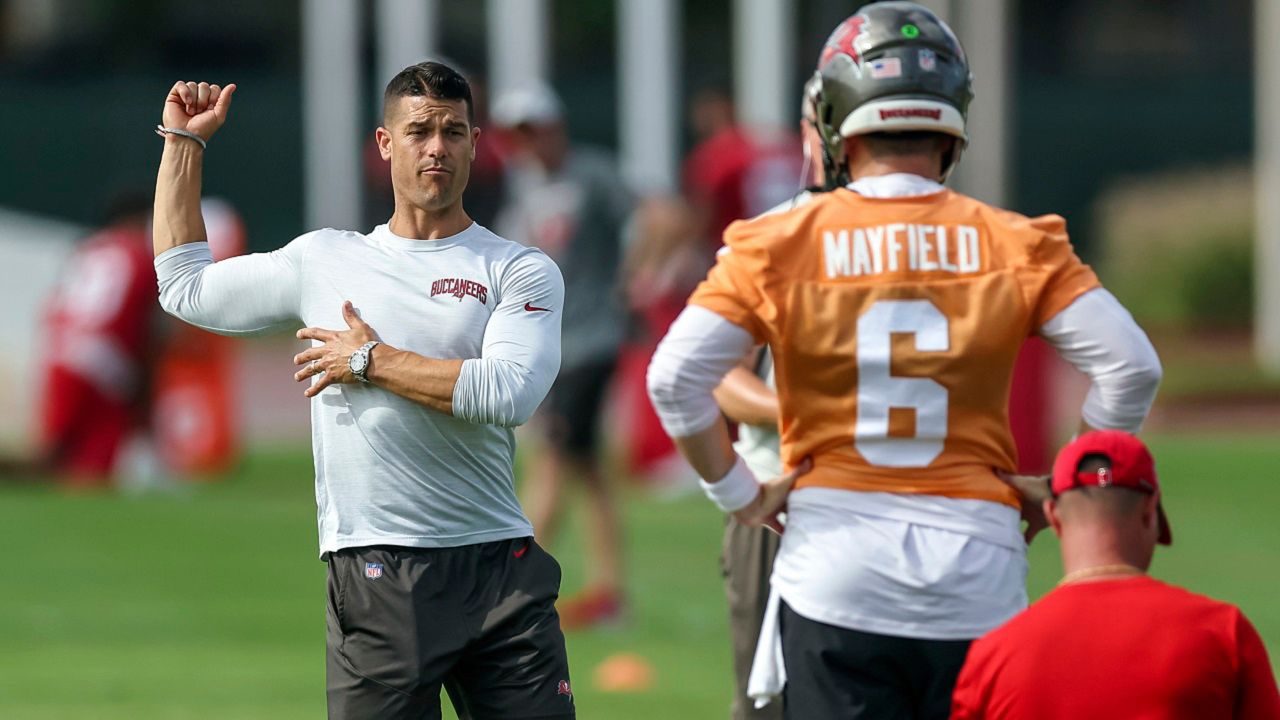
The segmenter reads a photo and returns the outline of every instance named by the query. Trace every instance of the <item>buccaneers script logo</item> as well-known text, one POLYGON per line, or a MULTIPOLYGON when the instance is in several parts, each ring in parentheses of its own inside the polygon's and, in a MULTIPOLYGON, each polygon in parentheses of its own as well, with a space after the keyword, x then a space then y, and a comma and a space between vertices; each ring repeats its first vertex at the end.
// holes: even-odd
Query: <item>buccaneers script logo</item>
POLYGON ((431 298, 441 294, 456 297, 460 303, 465 296, 475 297, 482 305, 487 303, 488 288, 480 283, 460 278, 447 278, 434 281, 431 288, 431 298))

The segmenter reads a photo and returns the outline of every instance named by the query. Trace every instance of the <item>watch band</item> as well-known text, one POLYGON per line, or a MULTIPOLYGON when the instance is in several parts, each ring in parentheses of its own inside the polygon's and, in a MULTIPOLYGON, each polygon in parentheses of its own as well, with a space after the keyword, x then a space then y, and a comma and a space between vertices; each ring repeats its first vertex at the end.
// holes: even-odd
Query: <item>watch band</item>
POLYGON ((348 364, 354 376, 362 383, 368 384, 370 381, 367 376, 370 360, 370 354, 372 349, 381 343, 375 340, 367 342, 355 351, 349 359, 348 364), (358 370, 353 361, 358 355, 363 361, 358 370))

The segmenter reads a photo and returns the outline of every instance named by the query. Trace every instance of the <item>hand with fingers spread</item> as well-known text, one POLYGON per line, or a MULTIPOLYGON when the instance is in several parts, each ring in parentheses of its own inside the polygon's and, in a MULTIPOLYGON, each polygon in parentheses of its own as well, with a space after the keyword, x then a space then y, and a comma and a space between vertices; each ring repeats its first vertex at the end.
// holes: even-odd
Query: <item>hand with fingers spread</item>
POLYGON ((305 397, 314 397, 330 385, 337 383, 352 383, 358 381, 349 366, 350 357, 367 342, 379 340, 377 333, 361 319, 350 301, 345 301, 342 307, 343 316, 349 328, 345 330, 329 330, 321 328, 307 327, 297 332, 297 338, 319 341, 323 344, 305 350, 294 357, 294 365, 305 365, 295 375, 295 380, 301 382, 318 375, 319 379, 304 391, 305 397))
POLYGON ((166 99, 162 115, 163 127, 195 133, 207 141, 225 123, 236 84, 229 84, 223 87, 216 84, 179 81, 171 88, 166 99))
POLYGON ((1024 534, 1025 542, 1029 545, 1037 534, 1048 526, 1043 507, 1045 500, 1050 498, 1049 476, 1043 475, 1036 476, 1020 475, 997 471, 998 477, 1017 491, 1020 497, 1022 518, 1026 523, 1024 534))
POLYGON ((785 510, 787 497, 799 477, 810 471, 813 465, 811 458, 806 457, 801 463, 789 473, 761 482, 759 493, 751 504, 733 513, 736 520, 746 526, 764 526, 780 535, 785 530, 778 516, 785 510))

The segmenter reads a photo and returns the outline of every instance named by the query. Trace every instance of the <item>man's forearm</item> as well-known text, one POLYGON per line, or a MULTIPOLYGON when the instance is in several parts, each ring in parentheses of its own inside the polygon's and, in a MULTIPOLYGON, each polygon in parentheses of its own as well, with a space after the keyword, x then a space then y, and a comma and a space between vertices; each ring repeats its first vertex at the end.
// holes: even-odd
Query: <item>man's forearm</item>
POLYGON ((728 473, 737 460, 725 422, 720 417, 710 427, 687 436, 673 438, 674 443, 699 476, 709 482, 718 481, 728 473))
POLYGON ((453 394, 460 375, 463 361, 459 359, 436 359, 381 344, 373 349, 367 376, 372 383, 389 391, 417 403, 449 415, 453 415, 453 394))
POLYGON ((714 395, 717 403, 723 412, 736 422, 763 427, 776 428, 778 420, 778 407, 777 396, 759 376, 744 367, 739 367, 729 371, 716 389, 714 395))
POLYGON ((164 147, 158 174, 154 200, 153 233, 153 246, 156 257, 174 247, 188 243, 205 241, 207 238, 200 207, 202 184, 202 169, 204 149, 193 140, 175 135, 167 135, 164 140, 164 147))

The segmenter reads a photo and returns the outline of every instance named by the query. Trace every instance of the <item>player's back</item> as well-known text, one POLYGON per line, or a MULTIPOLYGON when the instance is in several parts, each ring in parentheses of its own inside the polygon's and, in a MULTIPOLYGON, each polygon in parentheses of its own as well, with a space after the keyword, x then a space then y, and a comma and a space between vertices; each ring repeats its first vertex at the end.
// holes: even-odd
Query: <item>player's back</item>
POLYGON ((956 689, 956 718, 1189 718, 1275 717, 1275 689, 1257 633, 1236 607, 1142 576, 1127 579, 1072 583, 1055 590, 1005 625, 974 643, 956 689), (1238 714, 1245 707, 1260 712, 1238 714))
POLYGON ((781 410, 783 458, 790 466, 811 455, 816 465, 798 484, 858 490, 932 494, 1017 504, 1014 494, 993 474, 993 468, 1014 469, 1016 460, 1006 412, 1012 367, 1023 340, 1082 293, 1097 286, 1096 277, 1072 253, 1061 217, 1030 219, 946 190, 925 195, 873 199, 842 188, 791 211, 734 224, 726 233, 726 252, 691 300, 736 321, 774 349, 781 410))

